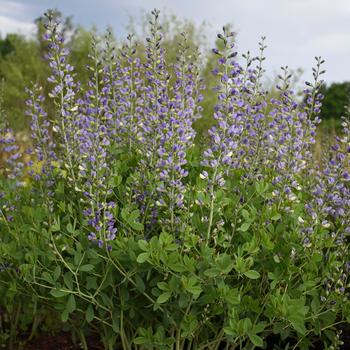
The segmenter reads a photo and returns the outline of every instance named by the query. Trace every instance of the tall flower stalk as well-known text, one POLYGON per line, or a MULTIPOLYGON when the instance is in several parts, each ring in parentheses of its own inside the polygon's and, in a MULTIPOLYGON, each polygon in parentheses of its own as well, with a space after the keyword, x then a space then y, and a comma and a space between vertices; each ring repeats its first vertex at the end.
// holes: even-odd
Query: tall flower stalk
POLYGON ((144 215, 144 222, 151 228, 157 221, 159 207, 163 204, 162 200, 159 196, 159 189, 155 181, 157 177, 157 165, 160 155, 162 140, 162 128, 166 128, 169 117, 170 81, 170 76, 166 66, 164 49, 161 44, 162 40, 161 27, 159 21, 159 11, 153 9, 150 24, 150 37, 146 38, 147 43, 146 50, 146 61, 143 65, 142 70, 142 76, 144 80, 141 95, 142 107, 137 108, 137 113, 140 117, 139 121, 138 144, 137 152, 142 156, 138 166, 139 174, 135 179, 136 184, 134 192, 134 198, 139 204, 141 211, 144 215))
POLYGON ((318 117, 322 97, 319 91, 322 84, 320 77, 324 72, 320 69, 323 62, 321 58, 317 57, 317 65, 314 69, 314 83, 306 82, 307 88, 304 92, 306 96, 304 104, 297 101, 291 86, 291 79, 292 75, 288 72, 288 67, 282 67, 282 75, 279 76, 280 81, 277 87, 279 94, 279 98, 271 100, 273 108, 269 116, 269 128, 266 132, 265 138, 267 143, 267 163, 272 168, 275 175, 273 182, 276 187, 275 195, 284 196, 291 199, 296 198, 292 188, 299 188, 299 183, 298 179, 301 173, 306 171, 307 167, 312 161, 312 148, 315 142, 316 126, 320 121, 318 117))
POLYGON ((182 180, 187 177, 188 171, 184 168, 187 162, 186 157, 189 149, 194 146, 194 142, 195 132, 192 125, 194 121, 200 117, 200 106, 196 106, 201 100, 201 96, 200 92, 201 82, 198 65, 198 52, 188 45, 186 34, 182 33, 182 40, 179 44, 179 54, 174 68, 175 76, 175 82, 167 105, 168 113, 162 121, 161 119, 157 128, 160 137, 160 146, 157 153, 158 157, 157 164, 157 175, 161 183, 158 188, 160 197, 159 202, 165 206, 166 210, 169 214, 169 222, 172 233, 179 229, 180 221, 175 212, 185 209, 184 199, 186 191, 186 186, 182 180))
POLYGON ((47 79, 54 86, 48 96, 53 99, 56 106, 57 116, 53 119, 54 125, 53 129, 61 140, 56 143, 62 150, 64 157, 62 166, 68 171, 70 180, 74 185, 76 182, 76 175, 77 171, 76 162, 76 157, 78 150, 76 139, 77 127, 76 119, 78 107, 76 101, 76 96, 79 85, 74 81, 73 66, 67 62, 69 51, 64 44, 64 36, 62 31, 60 30, 59 23, 54 20, 52 13, 46 13, 47 23, 45 26, 46 30, 44 37, 48 44, 48 50, 47 57, 52 75, 47 79))
POLYGON ((130 152, 138 151, 138 147, 141 130, 141 126, 144 100, 143 96, 144 80, 142 77, 142 66, 141 59, 136 55, 138 54, 134 36, 130 34, 127 37, 127 41, 118 52, 118 58, 115 73, 115 77, 114 81, 116 92, 115 91, 116 114, 115 122, 117 123, 116 128, 117 141, 130 152))
POLYGON ((79 175, 81 187, 84 197, 83 201, 86 203, 87 207, 84 212, 87 221, 91 228, 88 238, 92 241, 96 241, 101 248, 105 243, 114 239, 117 230, 114 226, 115 220, 110 210, 115 206, 115 202, 107 202, 107 199, 111 193, 109 178, 111 174, 112 157, 111 148, 111 136, 109 129, 111 117, 108 102, 108 97, 106 96, 108 80, 102 78, 101 73, 103 70, 100 50, 97 39, 93 36, 92 41, 91 65, 88 68, 91 73, 91 76, 88 82, 88 90, 81 102, 80 113, 78 118, 80 126, 78 133, 80 158, 79 161, 79 175))
POLYGON ((216 88, 219 102, 215 108, 214 119, 218 122, 209 131, 211 142, 210 148, 204 151, 203 156, 202 164, 208 171, 201 172, 201 177, 208 180, 208 191, 210 200, 209 211, 208 227, 206 235, 206 241, 209 242, 213 223, 215 200, 215 188, 225 186, 225 177, 228 173, 230 168, 238 162, 238 141, 243 131, 242 119, 243 117, 241 110, 244 105, 244 101, 241 98, 239 91, 243 83, 241 77, 242 68, 234 58, 238 54, 235 50, 234 38, 235 34, 224 27, 223 34, 217 34, 223 46, 222 51, 216 48, 212 51, 219 56, 218 66, 213 73, 220 79, 220 83, 216 88))

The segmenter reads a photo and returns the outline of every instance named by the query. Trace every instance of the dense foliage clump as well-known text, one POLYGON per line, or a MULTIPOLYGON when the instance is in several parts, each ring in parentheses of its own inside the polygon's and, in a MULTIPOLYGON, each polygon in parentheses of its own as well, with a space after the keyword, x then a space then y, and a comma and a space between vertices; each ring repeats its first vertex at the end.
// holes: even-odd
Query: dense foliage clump
POLYGON ((117 47, 108 32, 103 38, 93 37, 87 69, 90 76, 87 82, 79 82, 58 23, 48 13, 45 34, 50 87, 47 96, 37 83, 28 89, 27 111, 32 135, 32 148, 23 152, 16 145, 11 129, 4 124, 0 131, 0 150, 7 154, 0 184, 0 258, 1 308, 5 320, 0 324, 1 340, 14 347, 17 331, 31 329, 31 337, 51 319, 51 330, 65 328, 88 350, 88 335, 98 334, 105 349, 236 349, 271 348, 308 349, 317 344, 333 350, 340 345, 340 325, 350 322, 349 281, 350 181, 349 166, 350 156, 349 121, 343 120, 343 138, 338 138, 321 166, 313 160, 313 148, 321 109, 322 61, 318 56, 313 71, 314 81, 306 83, 303 102, 298 99, 291 88, 292 74, 283 66, 277 87, 278 96, 270 100, 262 84, 265 42, 262 37, 258 56, 236 54, 235 33, 225 27, 218 36, 219 44, 214 50, 217 103, 213 115, 214 123, 203 142, 195 144, 194 123, 200 123, 204 90, 198 49, 190 45, 185 33, 180 37, 175 64, 168 64, 158 12, 154 9, 145 46, 145 60, 139 54, 132 35, 122 47, 117 47), (47 97, 52 101, 53 111, 44 110, 47 97))

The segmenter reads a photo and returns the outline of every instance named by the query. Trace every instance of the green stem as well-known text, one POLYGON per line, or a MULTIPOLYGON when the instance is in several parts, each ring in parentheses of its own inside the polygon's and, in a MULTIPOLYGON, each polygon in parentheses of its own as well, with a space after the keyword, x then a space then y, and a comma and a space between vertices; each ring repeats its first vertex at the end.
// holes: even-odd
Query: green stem
POLYGON ((85 336, 83 331, 80 327, 79 329, 79 333, 81 342, 84 350, 88 350, 88 346, 87 345, 85 336))

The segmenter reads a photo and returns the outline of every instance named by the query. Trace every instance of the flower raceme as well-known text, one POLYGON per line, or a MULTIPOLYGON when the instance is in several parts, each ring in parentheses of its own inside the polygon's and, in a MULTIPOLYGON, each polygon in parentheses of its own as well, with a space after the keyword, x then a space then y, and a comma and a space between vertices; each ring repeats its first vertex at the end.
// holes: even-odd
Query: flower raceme
MULTIPOLYGON (((92 40, 90 73, 91 77, 86 87, 79 83, 69 60, 69 52, 64 44, 64 35, 49 14, 45 38, 49 44, 47 57, 52 73, 48 80, 54 86, 49 94, 56 106, 56 115, 49 118, 40 106, 43 98, 38 92, 40 88, 35 86, 27 103, 31 110, 33 138, 37 160, 44 161, 43 171, 48 173, 58 166, 66 175, 71 187, 81 198, 84 216, 89 227, 89 238, 101 245, 115 237, 118 219, 114 215, 118 200, 111 179, 115 177, 114 171, 120 162, 117 156, 126 151, 136 156, 127 190, 130 204, 141 211, 146 231, 158 223, 169 226, 172 232, 178 232, 181 223, 180 214, 191 206, 186 200, 190 188, 189 169, 187 164, 189 151, 194 147, 195 132, 193 124, 201 115, 202 84, 198 50, 190 46, 184 32, 179 46, 178 56, 174 65, 167 64, 158 12, 154 9, 150 23, 150 36, 146 39, 145 60, 141 58, 132 35, 128 36, 127 43, 118 49, 109 31, 102 40, 96 38, 92 40)), ((243 64, 236 51, 235 33, 225 27, 218 36, 220 43, 213 51, 217 58, 217 67, 212 71, 218 83, 215 89, 218 101, 213 116, 216 123, 208 132, 210 141, 202 152, 200 178, 207 182, 210 200, 207 239, 210 240, 211 227, 222 218, 214 218, 215 194, 218 189, 225 188, 226 180, 237 170, 241 171, 242 179, 248 181, 271 178, 276 193, 293 200, 299 186, 299 176, 310 162, 322 97, 318 92, 322 82, 319 78, 323 61, 317 57, 317 66, 314 70, 314 83, 307 83, 305 103, 298 101, 291 89, 291 75, 286 67, 282 69, 275 98, 269 100, 263 85, 265 38, 259 43, 260 54, 255 57, 248 53, 243 55, 243 64)))

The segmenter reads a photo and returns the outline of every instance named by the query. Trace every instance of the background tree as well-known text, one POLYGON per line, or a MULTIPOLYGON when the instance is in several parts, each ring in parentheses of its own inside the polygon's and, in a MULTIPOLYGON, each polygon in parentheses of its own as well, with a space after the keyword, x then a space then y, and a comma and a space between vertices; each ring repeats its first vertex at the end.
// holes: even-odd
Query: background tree
POLYGON ((9 34, 5 39, 6 45, 4 50, 6 54, 1 55, 0 60, 0 78, 4 79, 5 84, 4 95, 4 108, 7 110, 10 126, 17 130, 24 129, 26 122, 24 116, 25 102, 25 88, 35 81, 44 82, 48 70, 41 57, 37 41, 33 39, 28 39, 20 35, 9 34))
POLYGON ((350 82, 345 82, 341 83, 333 83, 328 86, 323 86, 322 93, 324 96, 323 104, 321 114, 322 119, 329 119, 333 118, 339 120, 345 113, 345 107, 349 104, 350 100, 350 82))
POLYGON ((327 149, 327 148, 336 134, 340 134, 342 132, 341 121, 341 117, 347 115, 346 108, 350 103, 350 82, 344 82, 342 83, 333 83, 328 86, 324 85, 321 90, 321 92, 324 96, 322 103, 321 114, 322 122, 320 126, 319 131, 318 139, 323 149, 327 149))
MULTIPOLYGON (((49 70, 48 65, 45 59, 46 51, 46 45, 43 39, 45 21, 44 17, 40 17, 35 20, 37 28, 35 38, 27 38, 21 35, 15 34, 8 34, 4 39, 0 39, 0 78, 4 80, 5 84, 4 93, 4 107, 8 112, 10 126, 15 130, 26 130, 28 127, 28 121, 24 114, 26 95, 25 88, 31 86, 31 84, 37 82, 47 91, 48 87, 47 78, 49 70)), ((89 32, 80 26, 75 27, 71 17, 63 17, 59 10, 50 10, 56 19, 61 18, 61 24, 66 37, 67 45, 71 51, 70 59, 81 81, 86 82, 88 77, 88 73, 86 67, 91 40, 91 36, 89 32)), ((53 112, 53 107, 51 101, 46 101, 45 106, 48 112, 53 112)))

